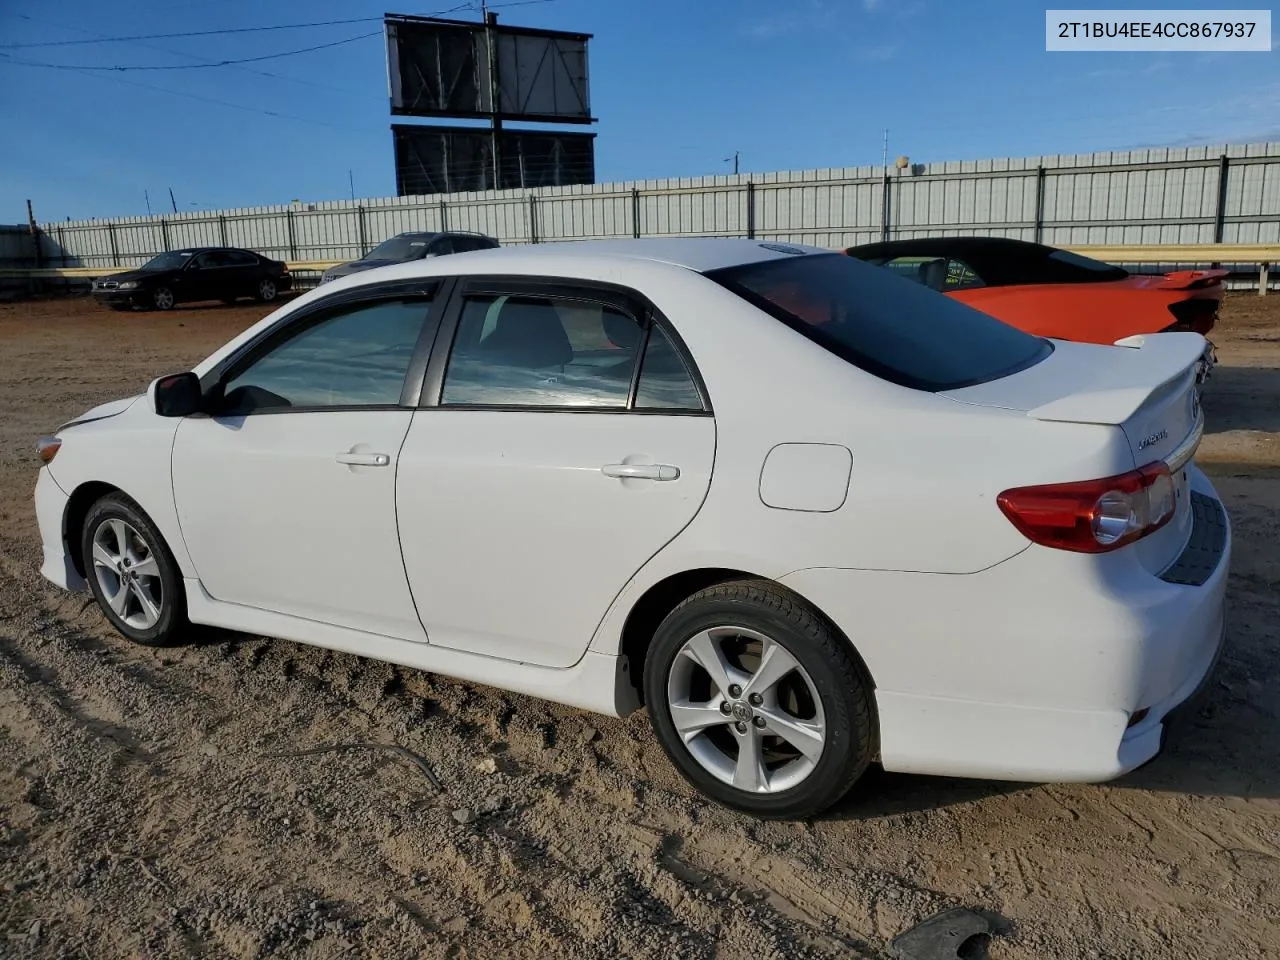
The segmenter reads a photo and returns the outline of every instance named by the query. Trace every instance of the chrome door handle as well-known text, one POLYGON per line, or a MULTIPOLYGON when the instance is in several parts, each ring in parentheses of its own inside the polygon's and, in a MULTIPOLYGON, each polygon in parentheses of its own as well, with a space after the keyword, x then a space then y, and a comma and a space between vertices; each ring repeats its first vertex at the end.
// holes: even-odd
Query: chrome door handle
POLYGON ((601 467, 601 471, 605 476, 623 479, 645 479, 659 481, 668 481, 677 479, 680 475, 680 470, 677 466, 658 464, 606 464, 601 467))
POLYGON ((364 453, 340 452, 335 455, 335 461, 348 465, 371 466, 387 466, 390 462, 390 456, 384 453, 364 453))

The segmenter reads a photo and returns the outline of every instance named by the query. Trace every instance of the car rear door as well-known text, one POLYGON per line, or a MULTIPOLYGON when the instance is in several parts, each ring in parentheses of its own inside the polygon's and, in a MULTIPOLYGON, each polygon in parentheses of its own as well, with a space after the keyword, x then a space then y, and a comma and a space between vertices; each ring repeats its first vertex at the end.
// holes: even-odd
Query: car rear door
POLYGON ((475 278, 462 279, 446 315, 427 371, 420 403, 400 454, 395 497, 405 568, 420 616, 432 644, 548 667, 567 667, 581 658, 607 608, 629 579, 695 518, 710 483, 715 446, 715 421, 699 379, 674 332, 639 299, 586 284, 475 278))
POLYGON ((317 302, 235 358, 205 390, 226 395, 216 414, 186 417, 178 426, 172 454, 173 488, 182 534, 203 588, 213 599, 389 637, 421 642, 426 639, 408 588, 396 530, 395 477, 400 449, 411 420, 425 355, 438 318, 433 310, 435 281, 366 287, 317 302))

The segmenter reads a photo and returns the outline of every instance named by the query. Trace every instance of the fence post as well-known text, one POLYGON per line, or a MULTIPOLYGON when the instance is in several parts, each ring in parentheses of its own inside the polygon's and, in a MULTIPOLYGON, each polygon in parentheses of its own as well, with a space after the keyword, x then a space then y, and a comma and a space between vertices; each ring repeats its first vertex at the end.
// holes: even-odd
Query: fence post
POLYGON ((442 198, 439 203, 440 227, 441 231, 448 231, 448 206, 446 201, 442 198))
POLYGON ((162 217, 159 221, 164 252, 167 252, 171 249, 167 221, 162 217))
MULTIPOLYGON (((1229 166, 1229 160, 1227 154, 1222 154, 1219 163, 1219 176, 1217 206, 1215 216, 1215 224, 1214 243, 1222 243, 1224 235, 1229 166)), ((1216 268, 1220 265, 1216 263, 1212 266, 1216 268)))
POLYGON ((224 215, 219 215, 218 219, 220 243, 224 247, 228 245, 226 225, 226 219, 224 215))
POLYGON ((292 209, 286 211, 287 227, 290 260, 296 262, 298 259, 296 243, 294 218, 292 209))
POLYGON ((362 205, 357 207, 358 219, 358 234, 360 249, 360 256, 362 257, 368 252, 365 209, 362 205))
POLYGON ((530 194, 528 198, 528 206, 529 236, 532 243, 536 244, 540 242, 537 223, 538 213, 536 195, 530 194))
POLYGON ((120 266, 120 263, 114 226, 109 220, 107 226, 113 263, 114 266, 120 266))
POLYGON ((749 180, 746 185, 746 221, 747 239, 755 239, 756 223, 755 196, 755 185, 753 181, 749 180))
POLYGON ((65 243, 65 234, 62 227, 58 226, 56 232, 58 245, 60 250, 62 265, 63 268, 67 267, 69 258, 65 243))
POLYGON ((631 189, 632 209, 632 215, 633 237, 637 238, 641 237, 641 212, 640 193, 638 188, 634 187, 631 189))
POLYGON ((890 178, 886 170, 882 175, 882 224, 881 237, 882 241, 888 241, 890 237, 890 178))
POLYGON ((1268 292, 1269 274, 1269 265, 1266 261, 1259 265, 1259 296, 1266 296, 1268 292))
POLYGON ((1044 165, 1038 165, 1036 171, 1036 189, 1034 234, 1033 238, 1036 243, 1042 243, 1043 236, 1044 216, 1045 184, 1046 177, 1044 165))

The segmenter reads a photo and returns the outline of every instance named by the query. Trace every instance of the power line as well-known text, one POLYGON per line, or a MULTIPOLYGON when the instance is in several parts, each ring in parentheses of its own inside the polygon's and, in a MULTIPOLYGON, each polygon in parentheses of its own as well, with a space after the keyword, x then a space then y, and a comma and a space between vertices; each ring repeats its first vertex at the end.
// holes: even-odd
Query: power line
MULTIPOLYGON (((0 49, 11 49, 79 45, 116 42, 129 42, 141 40, 184 38, 206 36, 235 34, 328 26, 383 21, 382 16, 294 24, 272 25, 160 34, 141 35, 103 38, 49 41, 0 45, 0 49)), ((453 10, 464 9, 460 6, 453 10)))
POLYGON ((381 35, 382 31, 374 31, 345 39, 298 49, 253 57, 179 65, 130 65, 92 66, 60 64, 28 60, 4 55, 9 62, 30 66, 81 71, 100 71, 115 72, 201 69, 234 65, 282 58, 334 47, 381 35))

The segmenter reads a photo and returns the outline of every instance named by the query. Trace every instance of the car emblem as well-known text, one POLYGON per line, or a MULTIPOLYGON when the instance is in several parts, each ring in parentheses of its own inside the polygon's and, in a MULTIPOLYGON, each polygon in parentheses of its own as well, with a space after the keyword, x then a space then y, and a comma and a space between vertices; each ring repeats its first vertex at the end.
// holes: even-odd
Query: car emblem
POLYGON ((1144 450, 1159 443, 1167 437, 1167 430, 1161 429, 1160 431, 1144 438, 1138 443, 1138 451, 1144 450))
POLYGON ((739 722, 748 722, 752 720, 753 712, 747 704, 741 701, 734 701, 730 707, 731 713, 735 720, 739 722))

